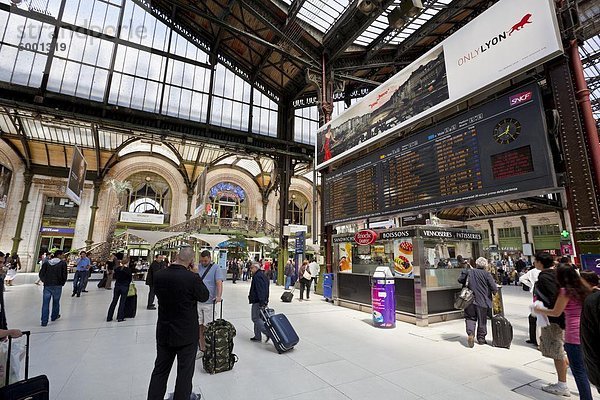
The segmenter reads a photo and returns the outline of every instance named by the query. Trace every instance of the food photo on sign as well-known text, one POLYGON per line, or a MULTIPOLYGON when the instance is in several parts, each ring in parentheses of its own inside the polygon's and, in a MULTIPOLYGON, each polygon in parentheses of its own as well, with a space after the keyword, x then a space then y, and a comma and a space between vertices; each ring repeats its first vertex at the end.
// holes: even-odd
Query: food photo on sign
POLYGON ((348 242, 344 243, 339 243, 339 272, 348 273, 352 273, 352 244, 348 242))
POLYGON ((412 239, 408 238, 406 239, 394 240, 394 272, 396 276, 405 277, 409 278, 414 276, 413 260, 413 246, 412 239))

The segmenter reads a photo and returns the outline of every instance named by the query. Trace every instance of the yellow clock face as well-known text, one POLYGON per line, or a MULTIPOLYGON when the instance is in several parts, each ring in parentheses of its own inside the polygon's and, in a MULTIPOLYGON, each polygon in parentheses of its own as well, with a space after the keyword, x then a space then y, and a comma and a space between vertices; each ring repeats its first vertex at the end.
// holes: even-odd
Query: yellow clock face
POLYGON ((500 144, 508 144, 512 142, 517 139, 521 132, 521 125, 519 121, 513 118, 507 118, 502 120, 495 126, 493 134, 494 140, 500 144))

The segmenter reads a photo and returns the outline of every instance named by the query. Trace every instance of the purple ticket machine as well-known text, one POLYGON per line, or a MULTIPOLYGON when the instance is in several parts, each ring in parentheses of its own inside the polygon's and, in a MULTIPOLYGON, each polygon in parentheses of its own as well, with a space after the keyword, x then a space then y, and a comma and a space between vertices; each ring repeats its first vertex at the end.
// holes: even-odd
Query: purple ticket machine
POLYGON ((395 281, 391 271, 388 267, 378 267, 375 272, 372 278, 372 304, 373 314, 372 312, 374 326, 384 328, 394 328, 396 324, 395 295, 395 281))

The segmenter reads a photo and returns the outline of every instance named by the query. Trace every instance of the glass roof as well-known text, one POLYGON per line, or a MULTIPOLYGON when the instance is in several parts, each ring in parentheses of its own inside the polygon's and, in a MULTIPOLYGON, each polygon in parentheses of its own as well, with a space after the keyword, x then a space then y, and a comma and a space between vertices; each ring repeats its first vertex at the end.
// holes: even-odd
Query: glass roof
POLYGON ((580 54, 584 64, 584 73, 590 92, 593 113, 596 120, 600 121, 600 67, 597 62, 592 61, 597 60, 600 55, 600 35, 596 35, 586 41, 580 48, 580 54))
MULTIPOLYGON (((306 0, 303 5, 298 14, 298 18, 314 27, 323 33, 327 33, 332 26, 333 26, 340 16, 348 7, 351 2, 350 0, 306 0)), ((288 6, 293 2, 290 0, 283 0, 288 6)))
MULTIPOLYGON (((405 25, 400 29, 395 29, 382 39, 381 44, 398 45, 411 35, 429 20, 443 9, 453 0, 434 0, 432 1, 423 1, 424 8, 421 12, 411 19, 409 23, 405 25)), ((398 5, 398 2, 394 2, 355 40, 354 44, 368 46, 377 38, 389 27, 388 16, 398 5)))
POLYGON ((255 177, 256 177, 262 173, 271 173, 274 166, 274 162, 273 159, 266 157, 261 157, 259 160, 255 158, 248 156, 232 155, 219 161, 216 165, 230 165, 239 167, 245 170, 250 174, 255 177))

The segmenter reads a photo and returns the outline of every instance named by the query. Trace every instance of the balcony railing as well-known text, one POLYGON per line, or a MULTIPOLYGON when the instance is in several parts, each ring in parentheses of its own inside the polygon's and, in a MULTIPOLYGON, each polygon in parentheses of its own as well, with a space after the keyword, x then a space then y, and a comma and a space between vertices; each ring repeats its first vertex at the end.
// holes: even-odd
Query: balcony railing
POLYGON ((262 233, 267 236, 275 236, 278 232, 277 226, 261 220, 253 220, 233 218, 222 218, 206 216, 199 216, 188 221, 163 229, 163 231, 170 232, 182 232, 191 233, 203 231, 231 231, 253 233, 262 233))

